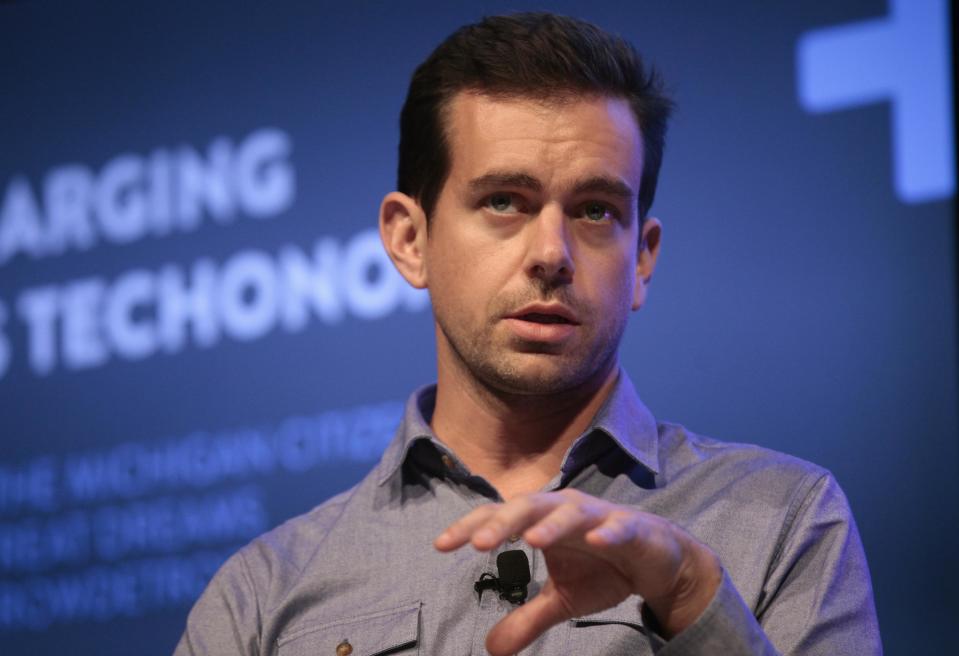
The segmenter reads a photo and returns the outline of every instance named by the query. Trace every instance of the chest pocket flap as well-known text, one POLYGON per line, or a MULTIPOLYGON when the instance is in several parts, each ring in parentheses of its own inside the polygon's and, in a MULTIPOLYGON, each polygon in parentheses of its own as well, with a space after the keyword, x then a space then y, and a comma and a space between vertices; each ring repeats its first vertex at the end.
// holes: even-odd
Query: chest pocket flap
POLYGON ((636 597, 631 597, 617 606, 597 613, 572 619, 568 622, 569 630, 567 643, 571 653, 647 654, 651 654, 650 643, 641 616, 639 603, 636 597), (603 647, 597 651, 597 646, 603 647))
POLYGON ((420 606, 418 602, 406 606, 352 617, 327 623, 302 626, 280 637, 277 644, 279 656, 384 656, 388 654, 417 654, 420 606))

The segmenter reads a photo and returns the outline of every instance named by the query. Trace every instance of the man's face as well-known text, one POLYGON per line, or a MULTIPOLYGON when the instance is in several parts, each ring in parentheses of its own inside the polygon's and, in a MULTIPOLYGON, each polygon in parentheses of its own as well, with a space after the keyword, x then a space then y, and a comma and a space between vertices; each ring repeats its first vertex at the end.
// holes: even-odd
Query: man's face
MULTIPOLYGON (((451 103, 446 126, 451 152, 451 169, 432 216, 424 266, 436 321, 439 370, 465 374, 499 391, 520 394, 553 394, 607 377, 616 363, 616 353, 630 310, 639 308, 652 264, 648 251, 638 261, 639 227, 636 207, 642 167, 642 141, 637 123, 626 100, 601 97, 560 103, 546 103, 525 99, 498 99, 462 92, 451 103)), ((659 230, 655 219, 644 227, 659 230)))

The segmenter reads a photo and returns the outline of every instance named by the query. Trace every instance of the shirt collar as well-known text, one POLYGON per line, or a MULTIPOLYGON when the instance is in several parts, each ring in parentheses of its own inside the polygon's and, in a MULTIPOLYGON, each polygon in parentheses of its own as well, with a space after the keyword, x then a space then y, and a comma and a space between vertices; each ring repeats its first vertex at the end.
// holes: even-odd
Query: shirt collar
POLYGON ((393 476, 406 459, 413 444, 421 440, 428 440, 441 445, 429 425, 435 403, 436 393, 436 384, 422 387, 413 392, 406 402, 404 414, 395 436, 388 446, 380 462, 378 478, 378 484, 382 485, 393 476))
MULTIPOLYGON (((594 431, 598 430, 608 435, 623 452, 655 474, 659 473, 658 444, 658 431, 655 419, 640 399, 624 370, 620 369, 618 378, 609 396, 583 435, 574 442, 563 461, 574 456, 580 446, 594 431)), ((436 385, 428 385, 417 390, 410 396, 406 404, 403 418, 397 430, 396 435, 387 448, 381 460, 377 479, 380 486, 389 480, 406 460, 413 445, 420 440, 429 440, 444 453, 450 451, 434 434, 429 424, 435 404, 436 385)))
POLYGON ((620 368, 618 379, 611 393, 591 423, 584 436, 596 430, 603 431, 628 455, 655 474, 659 474, 658 441, 658 428, 654 416, 642 402, 626 372, 620 368))

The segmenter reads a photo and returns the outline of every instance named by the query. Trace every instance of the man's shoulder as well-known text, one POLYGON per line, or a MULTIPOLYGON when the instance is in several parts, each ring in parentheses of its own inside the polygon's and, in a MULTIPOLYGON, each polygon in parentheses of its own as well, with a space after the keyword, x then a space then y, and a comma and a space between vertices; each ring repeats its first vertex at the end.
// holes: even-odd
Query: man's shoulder
POLYGON ((656 511, 674 518, 717 551, 741 588, 758 597, 762 583, 755 575, 756 563, 778 563, 791 545, 803 544, 829 527, 853 527, 853 521, 848 502, 835 478, 829 470, 806 460, 755 444, 719 440, 701 435, 675 424, 659 424, 661 473, 656 477, 658 490, 650 506, 656 511))
POLYGON ((778 489, 795 491, 797 487, 809 488, 821 479, 831 477, 831 473, 823 467, 798 457, 769 448, 750 443, 722 440, 700 434, 674 423, 660 422, 658 428, 660 443, 660 459, 663 476, 668 480, 692 476, 748 486, 759 486, 767 490, 778 489))
POLYGON ((313 545, 322 540, 332 527, 336 525, 350 501, 363 483, 358 484, 327 499, 308 511, 288 519, 269 531, 255 538, 250 545, 285 553, 288 557, 296 559, 298 549, 308 545, 313 545))
POLYGON ((369 473, 364 479, 352 487, 329 498, 308 511, 288 519, 274 528, 260 535, 239 550, 228 562, 228 566, 241 569, 254 580, 264 577, 269 578, 274 585, 286 579, 291 583, 309 564, 334 530, 345 519, 351 504, 371 484, 376 485, 369 473))

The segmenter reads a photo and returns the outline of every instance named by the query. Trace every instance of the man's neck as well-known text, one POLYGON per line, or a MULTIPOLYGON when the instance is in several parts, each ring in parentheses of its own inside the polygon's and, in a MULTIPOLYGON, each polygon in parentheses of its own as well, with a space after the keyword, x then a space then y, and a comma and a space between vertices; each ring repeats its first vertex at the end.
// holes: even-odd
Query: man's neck
POLYGON ((560 393, 540 396, 511 394, 492 389, 466 373, 440 366, 436 400, 431 426, 436 435, 455 452, 471 472, 488 480, 506 500, 520 494, 538 491, 559 472, 563 457, 573 441, 585 431, 614 386, 618 376, 618 368, 614 363, 607 371, 577 388, 560 393))

